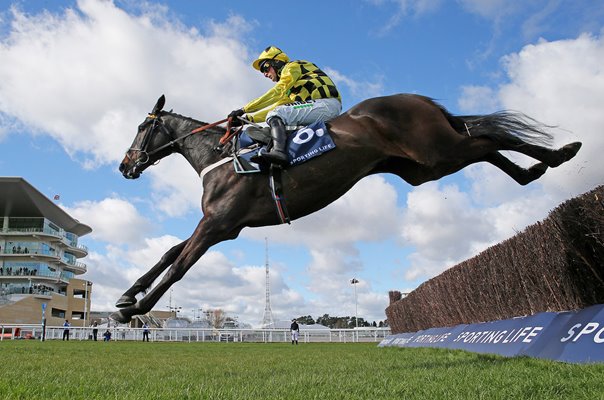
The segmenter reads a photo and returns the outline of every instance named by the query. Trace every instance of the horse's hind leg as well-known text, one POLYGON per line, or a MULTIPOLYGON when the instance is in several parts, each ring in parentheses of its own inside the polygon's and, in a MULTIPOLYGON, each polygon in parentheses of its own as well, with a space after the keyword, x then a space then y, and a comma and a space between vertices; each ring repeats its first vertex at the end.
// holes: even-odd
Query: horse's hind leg
POLYGON ((187 239, 181 243, 173 247, 164 254, 158 263, 154 265, 151 269, 137 280, 120 298, 116 303, 116 307, 122 308, 134 305, 137 301, 135 296, 139 293, 146 291, 159 275, 173 263, 181 253, 188 241, 187 239))
POLYGON ((472 164, 479 162, 487 162, 497 167, 508 175, 521 185, 525 185, 541 177, 549 167, 544 163, 538 163, 527 169, 523 168, 509 160, 495 149, 499 146, 492 140, 485 138, 466 138, 458 141, 455 145, 440 152, 437 163, 430 164, 409 159, 401 157, 390 157, 375 167, 373 173, 382 172, 394 173, 413 185, 418 185, 431 180, 436 180, 442 177, 456 172, 472 164))
POLYGON ((464 117, 452 120, 457 126, 457 131, 463 134, 462 124, 469 123, 471 127, 467 133, 473 137, 486 137, 498 144, 497 150, 509 150, 519 152, 540 161, 550 167, 556 167, 573 158, 582 146, 580 142, 570 143, 558 149, 553 149, 545 147, 551 138, 550 134, 543 130, 543 125, 522 114, 504 112, 478 117, 464 117))
POLYGON ((497 167, 508 175, 521 185, 526 185, 542 176, 548 168, 547 164, 539 163, 534 165, 527 169, 521 167, 511 161, 498 152, 494 152, 487 155, 483 160, 497 167))
POLYGON ((538 160, 550 167, 554 168, 573 158, 582 146, 581 142, 574 142, 557 149, 551 149, 536 145, 524 143, 512 145, 510 148, 506 148, 506 150, 511 150, 516 151, 538 160))

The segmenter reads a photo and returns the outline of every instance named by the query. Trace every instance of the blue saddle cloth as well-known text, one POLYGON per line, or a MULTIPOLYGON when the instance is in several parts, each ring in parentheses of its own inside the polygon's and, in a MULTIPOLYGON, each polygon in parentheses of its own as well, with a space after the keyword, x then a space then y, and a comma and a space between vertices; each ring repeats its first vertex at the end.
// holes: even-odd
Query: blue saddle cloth
MULTIPOLYGON (((287 139, 287 154, 290 167, 301 164, 330 150, 336 147, 328 131, 324 122, 317 122, 289 133, 287 139)), ((235 169, 237 173, 247 173, 260 171, 260 166, 250 161, 251 157, 257 154, 260 149, 260 147, 244 154, 240 154, 234 159, 235 169)), ((239 138, 239 142, 240 148, 247 148, 257 143, 249 137, 244 131, 239 138)))

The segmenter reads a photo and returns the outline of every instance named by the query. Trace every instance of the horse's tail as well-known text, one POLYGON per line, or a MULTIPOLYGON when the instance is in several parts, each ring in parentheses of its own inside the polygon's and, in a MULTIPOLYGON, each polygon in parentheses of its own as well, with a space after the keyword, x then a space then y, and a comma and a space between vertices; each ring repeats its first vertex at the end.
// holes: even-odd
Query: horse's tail
POLYGON ((550 146, 553 138, 551 134, 545 130, 555 128, 542 123, 520 112, 510 111, 501 111, 486 115, 454 116, 441 107, 447 119, 451 125, 459 134, 470 136, 486 136, 495 140, 506 141, 513 139, 519 140, 525 143, 546 146, 550 146))

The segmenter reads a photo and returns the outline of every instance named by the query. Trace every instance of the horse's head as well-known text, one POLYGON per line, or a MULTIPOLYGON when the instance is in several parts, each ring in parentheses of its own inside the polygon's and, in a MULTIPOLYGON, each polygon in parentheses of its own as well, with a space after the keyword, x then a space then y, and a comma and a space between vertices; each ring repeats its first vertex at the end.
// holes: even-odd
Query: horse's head
POLYGON ((150 114, 147 117, 138 127, 138 131, 131 146, 126 153, 124 158, 119 166, 119 170, 126 179, 137 179, 145 169, 159 160, 172 150, 166 149, 171 144, 171 136, 161 117, 161 112, 165 103, 165 97, 163 94, 158 100, 150 114))

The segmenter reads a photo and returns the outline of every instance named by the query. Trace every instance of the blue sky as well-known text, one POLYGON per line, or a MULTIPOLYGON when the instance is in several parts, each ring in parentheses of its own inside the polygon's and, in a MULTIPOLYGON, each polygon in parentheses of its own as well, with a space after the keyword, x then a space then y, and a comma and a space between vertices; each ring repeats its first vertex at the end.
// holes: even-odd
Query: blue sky
MULTIPOLYGON (((161 94, 167 95, 167 109, 205 121, 215 121, 264 92, 271 84, 249 66, 266 45, 279 45, 292 58, 314 61, 334 79, 342 93, 344 110, 369 97, 404 92, 432 96, 456 114, 488 113, 502 109, 517 109, 558 128, 554 130, 556 146, 579 139, 585 143, 577 158, 522 188, 501 172, 489 166, 475 165, 450 177, 415 188, 388 175, 365 178, 343 198, 320 212, 285 226, 244 230, 237 240, 219 244, 210 250, 172 291, 172 302, 191 316, 193 309, 221 308, 255 326, 261 321, 264 308, 264 237, 269 239, 273 313, 277 320, 302 315, 354 315, 354 291, 348 280, 357 277, 359 316, 372 321, 383 320, 389 290, 410 291, 429 278, 546 217, 548 212, 562 201, 602 184, 602 105, 604 101, 604 4, 591 1, 542 0, 519 2, 496 0, 305 1, 304 6, 236 1, 211 2, 59 1, 0 1, 0 175, 23 177, 50 198, 59 193, 59 205, 95 230, 80 241, 90 248, 86 278, 94 281, 93 310, 110 310, 115 300, 169 248, 190 235, 200 218, 201 181, 183 160, 172 156, 149 170, 137 182, 124 180, 116 169, 139 124, 161 94)), ((511 155, 516 162, 529 166, 530 161, 519 155, 511 155)), ((155 308, 167 309, 167 295, 155 308)))

